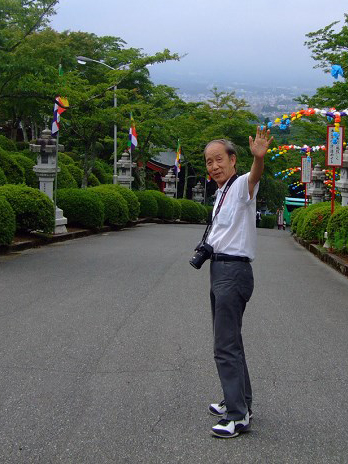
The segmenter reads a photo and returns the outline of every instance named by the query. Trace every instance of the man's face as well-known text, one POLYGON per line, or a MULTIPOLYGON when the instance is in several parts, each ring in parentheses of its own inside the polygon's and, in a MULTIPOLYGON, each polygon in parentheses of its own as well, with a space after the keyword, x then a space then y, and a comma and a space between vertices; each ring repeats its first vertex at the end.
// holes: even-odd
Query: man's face
POLYGON ((206 164, 207 170, 209 174, 216 182, 219 188, 221 188, 229 178, 235 174, 236 155, 228 156, 228 155, 223 144, 216 142, 214 142, 207 148, 206 153, 206 164))

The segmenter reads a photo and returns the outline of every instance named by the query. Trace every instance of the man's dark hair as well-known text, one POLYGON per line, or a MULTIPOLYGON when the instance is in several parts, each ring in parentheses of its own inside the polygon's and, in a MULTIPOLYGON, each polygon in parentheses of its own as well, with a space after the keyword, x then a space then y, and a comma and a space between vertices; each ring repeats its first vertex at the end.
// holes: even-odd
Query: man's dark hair
POLYGON ((233 143, 226 139, 216 139, 211 141, 205 146, 204 153, 204 158, 206 155, 206 151, 209 146, 214 143, 219 143, 223 145, 228 156, 230 157, 233 155, 237 156, 237 152, 236 148, 233 143))

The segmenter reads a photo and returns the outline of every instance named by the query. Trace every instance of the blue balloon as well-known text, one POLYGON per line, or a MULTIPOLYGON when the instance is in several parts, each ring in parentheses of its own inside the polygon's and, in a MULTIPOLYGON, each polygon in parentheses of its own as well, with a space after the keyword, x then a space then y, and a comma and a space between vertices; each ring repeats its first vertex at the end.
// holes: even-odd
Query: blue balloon
POLYGON ((269 127, 267 128, 271 128, 273 124, 272 122, 268 122, 267 126, 269 127))
POLYGON ((331 70, 331 75, 336 79, 338 79, 338 77, 340 74, 343 78, 344 74, 342 67, 339 65, 332 65, 331 70))

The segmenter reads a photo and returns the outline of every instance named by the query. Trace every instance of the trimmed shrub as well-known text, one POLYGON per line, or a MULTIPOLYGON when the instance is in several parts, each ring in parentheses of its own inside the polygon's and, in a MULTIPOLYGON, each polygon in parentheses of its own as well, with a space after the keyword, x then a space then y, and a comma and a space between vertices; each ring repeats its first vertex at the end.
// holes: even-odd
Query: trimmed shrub
POLYGON ((173 198, 172 200, 173 204, 173 218, 174 220, 181 219, 181 204, 178 200, 173 198))
POLYGON ((23 149, 25 150, 21 151, 20 152, 21 155, 26 157, 34 161, 35 165, 37 164, 37 155, 39 154, 28 149, 23 149))
POLYGON ((276 223, 276 215, 262 215, 259 227, 262 228, 272 229, 275 227, 276 223))
POLYGON ((202 204, 201 203, 197 203, 197 204, 199 207, 201 215, 201 221, 202 221, 206 222, 207 220, 207 215, 208 215, 206 207, 202 204))
POLYGON ((129 219, 132 221, 136 220, 139 216, 140 208, 140 204, 136 195, 133 191, 127 188, 117 184, 113 185, 115 184, 109 185, 111 184, 105 184, 103 187, 112 191, 115 191, 123 196, 123 198, 127 201, 129 213, 129 219))
POLYGON ((158 191, 152 190, 148 190, 155 199, 156 199, 158 208, 158 218, 163 219, 169 220, 173 219, 174 208, 173 204, 172 199, 168 197, 163 193, 158 191))
POLYGON ((290 224, 292 227, 297 220, 295 219, 297 215, 301 210, 303 208, 297 208, 293 210, 290 214, 290 224))
POLYGON ((4 197, 0 196, 0 245, 8 245, 12 243, 14 236, 16 228, 15 214, 9 202, 4 197))
POLYGON ((59 160, 58 164, 60 169, 60 171, 58 174, 57 183, 58 189, 69 188, 77 188, 78 186, 77 181, 76 183, 75 179, 70 170, 71 165, 66 165, 64 164, 59 160))
POLYGON ((4 175, 4 171, 0 168, 0 186, 5 184, 7 183, 7 179, 5 173, 4 175))
POLYGON ((73 177, 75 180, 77 187, 81 187, 82 183, 83 175, 83 170, 77 166, 75 165, 69 164, 67 167, 70 173, 73 177))
POLYGON ((75 165, 75 163, 74 159, 65 153, 58 152, 58 162, 65 165, 75 165))
POLYGON ((140 207, 139 217, 144 218, 148 217, 153 218, 159 217, 158 216, 158 204, 156 198, 149 192, 145 190, 146 191, 136 191, 134 192, 137 197, 138 201, 139 201, 140 207))
POLYGON ((0 187, 0 196, 4 196, 11 205, 16 215, 16 224, 17 230, 22 230, 26 231, 39 230, 49 234, 53 231, 55 219, 54 212, 54 205, 47 195, 39 190, 23 185, 12 185, 8 184, 0 187))
POLYGON ((128 206, 127 202, 121 194, 113 190, 105 189, 103 185, 95 187, 88 188, 89 190, 99 197, 103 203, 104 207, 104 222, 113 225, 122 225, 126 224, 129 220, 129 213, 128 206))
POLYGON ((36 163, 32 160, 26 156, 18 153, 13 153, 15 154, 11 155, 18 163, 20 165, 24 172, 25 180, 25 184, 29 186, 34 188, 38 188, 39 186, 39 181, 37 176, 33 170, 33 166, 34 167, 36 163))
POLYGON ((296 234, 298 237, 302 237, 303 231, 303 225, 307 215, 312 211, 325 205, 331 204, 331 202, 322 202, 320 203, 312 204, 308 206, 306 207, 308 208, 300 208, 301 210, 296 218, 296 223, 295 221, 296 227, 296 234))
POLYGON ((30 143, 28 142, 21 141, 17 141, 16 144, 16 151, 22 151, 27 149, 29 150, 30 143))
POLYGON ((301 237, 305 240, 323 242, 324 240, 324 234, 327 228, 328 222, 330 218, 331 214, 331 206, 330 202, 324 202, 321 207, 314 208, 306 213, 302 226, 301 231, 301 237))
POLYGON ((2 135, 0 135, 0 147, 6 151, 17 151, 17 147, 15 142, 2 135))
POLYGON ((105 184, 112 183, 113 175, 112 171, 112 167, 110 166, 106 163, 100 160, 96 160, 95 163, 94 167, 92 171, 93 173, 98 179, 101 184, 105 184), (110 180, 110 173, 111 175, 111 183, 110 180))
POLYGON ((327 225, 328 239, 331 246, 336 250, 340 252, 348 253, 348 206, 337 208, 334 213, 330 218, 327 225))
POLYGON ((89 189, 68 188, 70 189, 61 189, 57 191, 57 204, 59 208, 63 209, 65 218, 66 216, 69 224, 95 229, 103 226, 104 222, 104 206, 102 200, 94 193, 89 189))
POLYGON ((0 149, 0 167, 4 172, 6 176, 8 183, 13 184, 21 184, 25 182, 24 170, 19 164, 11 155, 1 148, 0 149))
POLYGON ((88 177, 88 186, 93 187, 101 185, 97 177, 92 173, 90 173, 88 177))
POLYGON ((181 199, 177 201, 179 201, 181 205, 181 219, 184 221, 198 223, 202 221, 202 212, 200 206, 199 208, 199 204, 191 200, 183 199, 181 199))

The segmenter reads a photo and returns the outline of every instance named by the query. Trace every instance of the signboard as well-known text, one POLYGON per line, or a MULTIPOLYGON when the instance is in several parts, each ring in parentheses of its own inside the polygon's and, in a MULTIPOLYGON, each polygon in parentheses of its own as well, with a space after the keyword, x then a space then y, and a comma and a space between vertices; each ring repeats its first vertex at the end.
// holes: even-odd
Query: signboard
POLYGON ((308 156, 302 156, 301 159, 301 183, 308 183, 312 182, 312 158, 308 156))
POLYGON ((327 138, 326 161, 326 166, 337 167, 341 167, 343 163, 343 151, 344 131, 344 127, 339 127, 339 134, 334 132, 335 126, 327 126, 327 138))

